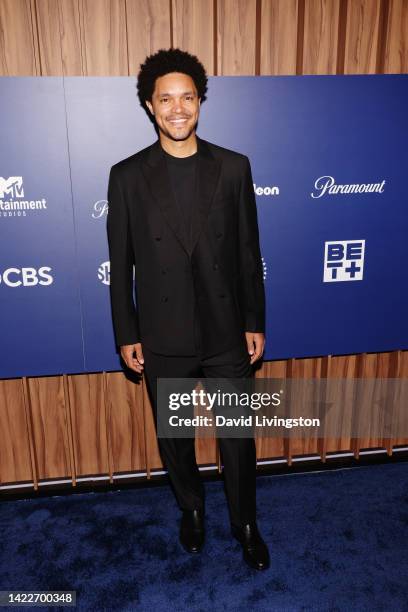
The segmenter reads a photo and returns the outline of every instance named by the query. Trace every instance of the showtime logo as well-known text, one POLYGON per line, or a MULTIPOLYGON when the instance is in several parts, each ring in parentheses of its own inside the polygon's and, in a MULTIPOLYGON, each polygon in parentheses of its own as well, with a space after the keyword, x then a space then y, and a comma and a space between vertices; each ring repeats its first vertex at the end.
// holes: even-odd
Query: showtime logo
POLYGON ((97 273, 98 278, 103 284, 108 285, 110 284, 110 261, 106 261, 102 263, 101 263, 98 268, 97 273))
POLYGON ((280 192, 279 187, 275 186, 266 186, 264 187, 258 186, 254 183, 253 182, 254 191, 257 196, 278 196, 280 192))
MULTIPOLYGON (((97 276, 99 280, 100 281, 104 284, 106 285, 110 285, 110 262, 109 260, 100 264, 97 271, 97 276)), ((133 265, 133 280, 135 280, 135 270, 133 265)))
POLYGON ((51 274, 48 274, 52 271, 50 267, 42 267, 38 269, 29 267, 19 268, 10 267, 0 274, 0 284, 6 285, 13 288, 22 286, 27 287, 31 287, 39 285, 47 286, 53 283, 53 278, 51 274))

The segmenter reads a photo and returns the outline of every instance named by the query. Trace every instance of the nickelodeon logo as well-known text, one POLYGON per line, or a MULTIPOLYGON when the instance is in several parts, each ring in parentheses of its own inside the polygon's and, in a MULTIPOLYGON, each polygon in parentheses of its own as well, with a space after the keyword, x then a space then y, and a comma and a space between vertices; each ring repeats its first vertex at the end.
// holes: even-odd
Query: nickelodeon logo
POLYGON ((254 182, 253 185, 254 191, 257 196, 278 196, 280 192, 279 187, 277 186, 257 186, 254 182))

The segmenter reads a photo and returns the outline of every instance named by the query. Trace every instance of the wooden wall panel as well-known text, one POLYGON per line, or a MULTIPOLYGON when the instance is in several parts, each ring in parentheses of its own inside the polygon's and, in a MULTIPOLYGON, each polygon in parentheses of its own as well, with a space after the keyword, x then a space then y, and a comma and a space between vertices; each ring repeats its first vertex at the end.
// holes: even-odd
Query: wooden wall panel
POLYGON ((339 23, 340 0, 305 0, 304 11, 303 59, 302 70, 302 74, 335 74, 337 66, 337 54, 339 23))
MULTIPOLYGON (((400 73, 408 69, 408 0, 0 0, 0 75, 136 75, 145 57, 161 48, 178 46, 197 55, 205 65, 209 75, 400 73)), ((77 477, 94 474, 114 475, 145 471, 149 474, 162 468, 151 407, 145 381, 137 385, 121 372, 74 376, 66 376, 0 381, 0 482, 39 481, 52 478, 70 478, 74 485, 77 477)), ((303 378, 408 377, 408 351, 397 351, 389 353, 341 356, 266 362, 256 370, 256 377, 303 378)), ((394 445, 408 445, 408 439, 386 440, 367 435, 364 439, 353 439, 345 434, 342 438, 292 439, 256 439, 258 460, 284 458, 290 463, 295 456, 318 454, 324 461, 328 453, 352 450, 357 458, 362 447, 381 447, 391 454, 394 445)), ((196 440, 197 463, 219 465, 218 447, 214 442, 196 440)), ((355 416, 344 413, 339 427, 345 432, 355 416)))
MULTIPOLYGON (((338 378, 341 379, 345 378, 349 379, 356 378, 357 356, 351 355, 349 356, 330 356, 328 362, 327 378, 334 379, 338 378)), ((327 453, 334 452, 349 451, 351 448, 351 440, 350 435, 345 435, 341 437, 325 437, 324 442, 319 450, 324 459, 327 453)), ((347 431, 348 423, 351 423, 351 413, 344 411, 342 415, 342 419, 339 424, 339 428, 342 432, 347 431)))
POLYGON ((296 75, 297 57, 298 15, 298 0, 262 0, 261 20, 260 53, 260 75, 296 75))
MULTIPOLYGON (((398 364, 397 364, 395 377, 408 378, 408 351, 399 351, 398 354, 398 364)), ((391 441, 395 445, 408 445, 408 438, 402 436, 398 439, 391 441)))
POLYGON ((63 72, 62 51, 60 21, 61 0, 36 0, 35 8, 38 32, 39 55, 40 59, 41 75, 46 76, 62 76, 63 72))
POLYGON ((255 62, 256 58, 256 47, 255 43, 256 33, 256 0, 218 0, 217 5, 217 65, 215 75, 254 75, 256 68, 255 62))
POLYGON ((81 46, 83 37, 81 31, 80 16, 78 0, 36 0, 36 12, 38 31, 40 55, 41 75, 46 76, 81 76, 86 74, 86 68, 83 64, 83 50, 81 46))
POLYGON ((128 61, 128 47, 125 0, 80 0, 81 45, 83 58, 84 71, 85 75, 98 75, 124 76, 129 74, 128 61))
POLYGON ((29 407, 33 436, 36 470, 39 479, 47 479, 72 477, 74 473, 74 467, 71 460, 69 437, 71 434, 69 429, 67 409, 63 380, 61 376, 51 376, 49 377, 28 379, 29 407))
POLYGON ((83 54, 81 46, 81 42, 82 38, 81 33, 80 17, 78 0, 58 0, 59 6, 59 15, 60 21, 59 25, 61 34, 61 53, 63 68, 63 76, 82 76, 86 75, 86 70, 83 61, 83 54))
POLYGON ((384 73, 408 73, 408 0, 390 0, 389 5, 388 25, 385 46, 385 54, 384 73))
POLYGON ((214 75, 214 30, 212 26, 214 22, 214 4, 212 0, 196 0, 192 3, 191 0, 172 0, 172 32, 173 46, 181 48, 197 56, 204 65, 209 75, 214 75))
POLYGON ((134 472, 145 471, 147 466, 145 433, 146 429, 144 405, 144 380, 137 384, 128 380, 121 372, 105 374, 105 396, 107 416, 107 430, 109 441, 111 460, 111 469, 113 473, 134 472))
POLYGON ((380 12, 380 0, 348 0, 347 11, 345 58, 344 74, 353 74, 376 73, 377 59, 379 36, 380 12))
POLYGON ((1 0, 0 5, 0 74, 4 76, 38 76, 41 74, 39 62, 38 38, 36 32, 35 14, 33 0, 1 0))
MULTIPOLYGON (((325 377, 327 370, 327 359, 317 358, 305 358, 301 359, 293 359, 289 361, 287 377, 297 379, 313 379, 325 377)), ((305 437, 307 438, 297 438, 292 436, 286 440, 287 444, 287 452, 289 460, 294 456, 300 456, 318 453, 318 442, 317 438, 305 437)), ((291 402, 294 408, 293 413, 295 415, 304 413, 303 407, 306 399, 300 396, 299 398, 293 398, 291 402)))
POLYGON ((169 48, 171 45, 171 37, 170 0, 126 0, 126 7, 128 43, 129 70, 129 74, 137 76, 140 69, 140 65, 147 56, 157 51, 161 48, 169 48))
POLYGON ((33 481, 34 477, 31 460, 29 431, 21 379, 0 380, 0 483, 26 481, 33 481))
POLYGON ((107 474, 111 473, 108 449, 107 426, 104 381, 103 376, 95 374, 87 375, 71 375, 68 379, 68 397, 66 401, 69 406, 70 419, 71 425, 76 476, 100 474, 107 474))

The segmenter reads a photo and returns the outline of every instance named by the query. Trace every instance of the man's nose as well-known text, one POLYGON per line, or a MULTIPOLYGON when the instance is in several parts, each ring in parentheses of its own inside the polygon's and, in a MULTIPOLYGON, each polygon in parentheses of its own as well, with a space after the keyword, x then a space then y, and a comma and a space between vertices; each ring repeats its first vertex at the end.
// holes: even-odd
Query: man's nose
POLYGON ((176 112, 180 112, 183 110, 182 106, 181 99, 175 99, 173 105, 173 111, 176 112))

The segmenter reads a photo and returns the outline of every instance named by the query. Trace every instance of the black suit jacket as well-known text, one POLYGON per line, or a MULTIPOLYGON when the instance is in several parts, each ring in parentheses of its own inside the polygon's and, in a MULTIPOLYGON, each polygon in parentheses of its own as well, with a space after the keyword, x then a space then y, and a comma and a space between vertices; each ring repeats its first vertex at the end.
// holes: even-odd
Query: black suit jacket
POLYGON ((198 137, 198 199, 192 203, 192 249, 185 244, 182 219, 173 194, 162 147, 159 141, 112 166, 109 177, 107 226, 110 260, 110 292, 115 339, 118 346, 140 342, 153 351, 167 355, 191 355, 191 313, 195 307, 201 331, 201 347, 203 356, 208 357, 233 348, 241 341, 245 331, 265 332, 265 298, 259 241, 256 204, 249 160, 246 156, 210 143, 198 137))

